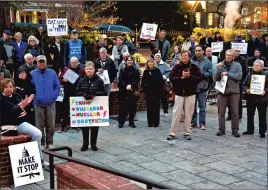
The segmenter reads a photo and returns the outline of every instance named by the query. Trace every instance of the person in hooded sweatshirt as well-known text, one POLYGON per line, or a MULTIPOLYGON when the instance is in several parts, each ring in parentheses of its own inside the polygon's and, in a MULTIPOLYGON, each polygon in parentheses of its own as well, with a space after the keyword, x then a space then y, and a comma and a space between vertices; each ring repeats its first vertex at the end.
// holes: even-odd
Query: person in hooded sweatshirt
MULTIPOLYGON (((18 78, 16 82, 16 93, 18 93, 22 99, 24 99, 30 96, 34 96, 35 94, 35 87, 31 82, 32 78, 30 74, 25 67, 19 67, 18 72, 18 78)), ((27 115, 25 116, 27 120, 27 122, 33 125, 35 125, 35 116, 34 109, 32 101, 26 108, 27 115)))

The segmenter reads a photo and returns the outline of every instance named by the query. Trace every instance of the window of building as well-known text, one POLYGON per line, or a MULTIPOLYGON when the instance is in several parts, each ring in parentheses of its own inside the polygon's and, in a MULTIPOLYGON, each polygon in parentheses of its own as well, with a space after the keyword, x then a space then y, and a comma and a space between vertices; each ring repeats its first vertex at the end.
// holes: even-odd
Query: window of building
POLYGON ((214 14, 213 13, 209 13, 208 16, 208 24, 209 26, 213 25, 213 18, 214 14))
POLYGON ((196 16, 195 14, 196 18, 196 22, 199 26, 201 22, 201 12, 196 12, 196 16))
POLYGON ((241 15, 248 15, 248 8, 243 8, 241 12, 241 15))
POLYGON ((222 16, 220 17, 220 21, 219 25, 222 26, 224 25, 224 17, 222 16))
POLYGON ((261 7, 256 7, 254 10, 255 14, 254 15, 254 23, 262 21, 261 20, 261 7))

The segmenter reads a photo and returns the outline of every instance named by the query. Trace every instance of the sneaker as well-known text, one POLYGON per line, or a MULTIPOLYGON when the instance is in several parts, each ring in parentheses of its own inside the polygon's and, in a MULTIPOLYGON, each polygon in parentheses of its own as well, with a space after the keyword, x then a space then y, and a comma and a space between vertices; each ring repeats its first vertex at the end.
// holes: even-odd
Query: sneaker
POLYGON ((225 132, 222 132, 220 131, 215 134, 218 136, 226 135, 225 134, 225 132))
POLYGON ((196 124, 192 124, 190 127, 190 129, 195 128, 197 128, 197 125, 196 124))
POLYGON ((253 132, 246 131, 241 134, 245 135, 253 135, 255 133, 253 132))
POLYGON ((169 116, 168 113, 164 113, 164 116, 167 117, 169 116))
POLYGON ((201 125, 200 128, 202 130, 206 130, 206 129, 205 125, 201 125))
POLYGON ((172 140, 176 138, 175 136, 171 135, 170 134, 167 138, 167 140, 172 140))
POLYGON ((260 134, 260 138, 265 138, 265 134, 260 134))
POLYGON ((44 161, 43 160, 42 165, 43 169, 45 167, 49 167, 50 166, 48 162, 44 161))
POLYGON ((231 117, 229 116, 224 120, 229 121, 231 120, 231 117))
POLYGON ((237 132, 232 132, 232 135, 235 137, 240 137, 240 134, 237 132))

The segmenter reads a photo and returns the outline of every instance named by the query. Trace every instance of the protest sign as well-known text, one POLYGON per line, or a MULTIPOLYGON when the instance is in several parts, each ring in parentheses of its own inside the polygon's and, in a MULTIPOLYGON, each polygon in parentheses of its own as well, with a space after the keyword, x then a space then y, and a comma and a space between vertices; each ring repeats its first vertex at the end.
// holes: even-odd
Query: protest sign
POLYGON ((252 75, 251 77, 250 90, 250 94, 254 94, 259 95, 263 94, 265 86, 265 80, 266 76, 264 75, 252 75))
POLYGON ((39 149, 38 147, 37 140, 32 142, 25 143, 14 145, 9 146, 9 151, 12 169, 13 176, 15 187, 16 187, 37 182, 44 180, 43 170, 42 167, 39 149))
POLYGON ((140 38, 144 39, 148 39, 155 40, 155 38, 157 30, 158 25, 155 24, 143 23, 141 31, 140 38))
POLYGON ((225 75, 223 76, 222 76, 221 80, 216 82, 215 87, 215 89, 222 93, 223 95, 225 92, 226 86, 228 78, 229 77, 225 75))
POLYGON ((108 96, 97 96, 92 99, 94 100, 87 100, 86 101, 84 97, 70 97, 70 114, 71 120, 70 118, 71 123, 71 127, 84 127, 105 126, 109 126, 109 105, 108 96))
POLYGON ((223 49, 223 42, 212 42, 211 45, 213 54, 215 52, 221 52, 223 49))
POLYGON ((71 83, 74 84, 79 77, 79 75, 70 69, 67 69, 67 70, 63 76, 63 78, 67 80, 71 83))
POLYGON ((64 96, 64 88, 65 87, 61 86, 59 95, 56 100, 56 101, 61 102, 63 102, 64 96))
POLYGON ((104 72, 97 72, 97 73, 103 81, 105 85, 106 84, 110 84, 110 82, 109 75, 107 70, 102 71, 104 72))
POLYGON ((67 20, 65 17, 64 19, 60 18, 61 19, 47 19, 47 30, 48 36, 66 36, 68 31, 68 27, 67 20))
POLYGON ((233 43, 232 41, 231 45, 232 43, 231 48, 231 49, 236 48, 238 48, 240 50, 240 54, 247 54, 247 51, 248 43, 233 43))

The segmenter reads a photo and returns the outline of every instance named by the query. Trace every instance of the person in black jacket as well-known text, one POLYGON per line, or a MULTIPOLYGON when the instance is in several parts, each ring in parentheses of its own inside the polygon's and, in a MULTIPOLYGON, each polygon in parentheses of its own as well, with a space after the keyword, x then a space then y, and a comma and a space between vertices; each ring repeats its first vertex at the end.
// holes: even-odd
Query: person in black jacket
POLYGON ((61 120, 62 118, 61 125, 61 132, 66 130, 67 125, 71 124, 70 123, 69 111, 70 109, 70 103, 69 98, 73 96, 76 96, 76 87, 78 83, 79 79, 83 77, 85 73, 84 69, 79 67, 79 61, 77 57, 72 57, 70 60, 70 66, 59 73, 60 75, 59 77, 61 85, 63 85, 64 89, 63 109, 61 115, 60 113, 61 120), (79 76, 76 81, 75 83, 72 83, 68 81, 68 80, 64 78, 64 74, 66 73, 68 69, 69 69, 74 72, 79 76))
POLYGON ((36 57, 40 55, 43 55, 43 51, 40 45, 39 46, 39 42, 38 39, 34 36, 29 36, 28 41, 28 45, 25 51, 25 54, 30 53, 34 58, 34 62, 36 58, 36 57))
MULTIPOLYGON (((16 82, 16 91, 20 96, 23 99, 32 95, 35 95, 35 87, 31 82, 32 79, 30 74, 31 73, 27 72, 26 68, 22 67, 21 66, 18 70, 18 79, 16 82)), ((33 104, 32 103, 28 105, 26 109, 27 113, 26 117, 27 121, 28 122, 33 125, 35 125, 35 116, 33 104)))
POLYGON ((255 31, 254 30, 251 34, 250 39, 248 41, 248 46, 247 53, 248 57, 250 57, 254 56, 254 53, 255 49, 260 47, 260 40, 257 35, 257 32, 255 31))
POLYGON ((116 68, 112 59, 108 57, 107 51, 103 46, 101 49, 100 47, 99 53, 100 57, 97 58, 94 62, 96 68, 96 72, 99 73, 103 73, 105 69, 106 70, 107 70, 109 76, 110 84, 105 84, 105 88, 106 86, 108 97, 110 94, 110 92, 112 87, 112 83, 115 82, 116 82, 116 78, 117 72, 116 68))
POLYGON ((160 114, 160 100, 162 96, 161 96, 163 92, 164 80, 160 71, 156 66, 156 65, 155 61, 151 58, 151 59, 147 60, 146 67, 142 77, 142 81, 141 86, 143 91, 144 91, 147 104, 147 115, 148 127, 157 127, 159 126, 160 114))
POLYGON ((258 59, 262 60, 264 63, 264 67, 267 67, 267 61, 265 57, 260 54, 262 53, 260 49, 259 50, 258 48, 254 50, 254 56, 249 58, 248 61, 248 66, 253 67, 253 63, 258 59))
POLYGON ((262 35, 262 39, 260 43, 260 48, 262 53, 262 57, 263 55, 266 59, 267 61, 268 59, 268 34, 266 33, 262 35))
POLYGON ((14 93, 15 84, 13 80, 11 79, 6 79, 8 78, 1 80, 1 88, 0 101, 1 101, 0 105, 1 109, 0 114, 1 114, 0 121, 0 126, 10 125, 17 126, 18 133, 22 133, 30 135, 32 137, 32 141, 37 141, 42 164, 44 166, 49 166, 49 164, 43 160, 43 156, 42 152, 41 143, 42 134, 40 130, 27 122, 25 117, 27 113, 25 109, 32 101, 34 97, 33 95, 28 97, 23 100, 17 93, 14 93))
POLYGON ((209 31, 206 31, 204 37, 200 39, 200 43, 199 43, 203 48, 204 52, 205 51, 207 47, 211 47, 211 44, 213 40, 210 36, 210 35, 209 31))
POLYGON ((259 133, 261 138, 265 138, 265 134, 267 130, 266 115, 268 99, 268 77, 267 73, 263 71, 263 68, 264 64, 262 60, 256 60, 254 63, 253 70, 252 72, 248 74, 244 82, 243 86, 246 93, 245 95, 247 102, 247 131, 242 134, 245 135, 250 135, 254 134, 254 117, 256 109, 257 108, 258 109, 259 121, 259 133), (252 75, 265 75, 265 84, 263 93, 259 95, 255 94, 251 94, 250 87, 251 85, 252 75))
POLYGON ((51 59, 51 63, 53 66, 53 70, 58 74, 60 70, 63 70, 64 66, 64 44, 65 43, 61 42, 61 38, 62 37, 58 36, 56 37, 55 38, 55 42, 52 43, 49 48, 49 52, 51 59))
POLYGON ((135 58, 133 56, 129 57, 128 56, 126 67, 121 70, 120 70, 118 86, 119 88, 119 117, 118 115, 119 128, 123 128, 124 122, 125 124, 125 119, 126 113, 129 113, 129 126, 133 128, 135 128, 136 127, 134 123, 134 117, 136 110, 137 98, 137 94, 139 90, 139 88, 140 74, 138 69, 134 67, 134 62, 135 58))
MULTIPOLYGON (((85 64, 85 69, 86 75, 82 78, 80 79, 76 88, 76 95, 78 96, 82 96, 87 100, 94 98, 96 96, 104 96, 107 94, 106 93, 103 81, 95 72, 95 67, 94 63, 90 61, 85 64)), ((83 145, 81 149, 81 151, 85 151, 88 149, 89 141, 89 129, 91 129, 91 139, 90 137, 91 148, 93 151, 97 151, 98 149, 96 145, 97 144, 97 140, 99 127, 90 127, 92 128, 87 127, 83 127, 82 129, 83 139, 83 145)))

